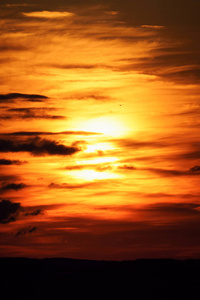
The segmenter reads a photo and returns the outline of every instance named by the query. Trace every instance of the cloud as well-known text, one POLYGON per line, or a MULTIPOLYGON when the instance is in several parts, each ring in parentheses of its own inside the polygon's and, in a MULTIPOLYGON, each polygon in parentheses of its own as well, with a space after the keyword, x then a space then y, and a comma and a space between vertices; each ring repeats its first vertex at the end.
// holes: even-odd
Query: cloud
POLYGON ((15 181, 19 179, 19 177, 15 175, 0 175, 0 182, 11 181, 15 181))
POLYGON ((14 118, 27 119, 49 119, 54 120, 61 119, 65 119, 65 117, 64 116, 56 115, 50 115, 46 113, 46 111, 53 110, 55 109, 51 108, 13 108, 7 110, 9 114, 5 114, 0 116, 0 119, 10 119, 14 118))
POLYGON ((23 189, 27 187, 27 185, 22 183, 17 184, 15 183, 10 183, 8 184, 2 184, 1 188, 0 189, 2 191, 13 190, 17 191, 23 189))
POLYGON ((161 141, 163 140, 152 141, 134 140, 130 138, 131 139, 126 138, 128 139, 114 139, 111 141, 122 147, 135 149, 146 148, 153 148, 157 147, 160 148, 169 146, 169 144, 165 142, 161 141))
POLYGON ((23 235, 30 234, 36 231, 37 229, 38 228, 34 226, 34 227, 23 228, 17 231, 18 232, 14 235, 17 237, 21 235, 23 235))
POLYGON ((158 212, 168 214, 178 214, 183 215, 181 214, 187 215, 191 215, 195 214, 196 215, 200 215, 200 204, 196 203, 161 203, 157 204, 153 204, 145 206, 144 206, 138 210, 152 212, 158 212))
POLYGON ((70 184, 66 183, 60 184, 53 183, 49 184, 48 188, 49 186, 49 188, 58 189, 78 189, 87 187, 92 186, 98 184, 95 182, 88 182, 90 183, 76 184, 70 184))
POLYGON ((23 12, 22 14, 27 17, 41 18, 48 19, 54 19, 65 18, 74 17, 75 15, 74 13, 70 12, 53 11, 35 11, 33 12, 23 12))
POLYGON ((8 94, 0 94, 0 103, 9 102, 13 102, 13 101, 18 99, 22 100, 33 101, 43 101, 47 99, 48 99, 48 97, 43 95, 34 94, 30 94, 14 93, 10 93, 8 94))
POLYGON ((14 203, 9 200, 2 200, 0 203, 0 222, 1 224, 5 224, 10 222, 14 222, 15 221, 18 214, 21 209, 21 204, 19 203, 14 203))
POLYGON ((4 7, 12 8, 19 7, 23 7, 36 6, 33 4, 21 3, 17 3, 15 4, 5 4, 4 7))
POLYGON ((2 199, 0 202, 0 222, 1 224, 5 224, 11 222, 15 222, 19 216, 20 214, 21 218, 23 217, 32 217, 40 215, 43 211, 44 210, 49 209, 53 209, 61 205, 46 205, 34 207, 23 207, 22 208, 21 203, 16 203, 9 200, 2 199))
POLYGON ((26 161, 13 160, 7 159, 0 159, 0 165, 21 165, 27 163, 26 161))
POLYGON ((195 166, 191 168, 190 167, 189 173, 196 174, 200 174, 200 166, 197 165, 195 166))
POLYGON ((97 92, 93 92, 89 93, 80 93, 72 94, 71 96, 65 97, 65 99, 69 99, 86 100, 91 99, 101 101, 105 101, 112 100, 114 99, 110 96, 101 94, 97 92))
POLYGON ((189 174, 185 171, 183 171, 171 169, 154 168, 144 168, 143 170, 149 171, 154 173, 162 177, 181 176, 187 175, 189 174))
POLYGON ((41 214, 42 210, 43 209, 38 208, 30 212, 28 212, 24 215, 26 216, 36 216, 40 214, 41 214))
POLYGON ((103 172, 108 170, 112 170, 113 166, 111 164, 105 163, 98 164, 94 163, 95 164, 89 164, 73 165, 65 167, 65 169, 70 171, 73 170, 77 170, 90 169, 88 170, 94 169, 99 172, 103 172))
POLYGON ((113 67, 107 65, 101 64, 62 64, 62 65, 57 64, 53 64, 51 65, 47 65, 54 68, 65 69, 88 69, 86 70, 93 69, 112 69, 113 67))
POLYGON ((14 44, 6 44, 0 45, 0 52, 15 51, 25 51, 29 50, 29 47, 26 45, 21 45, 16 43, 14 44))
POLYGON ((199 160, 200 158, 200 145, 197 144, 196 147, 194 145, 194 149, 193 149, 190 151, 183 153, 175 155, 173 157, 176 161, 177 159, 192 160, 199 160))
MULTIPOLYGON (((188 42, 185 41, 182 36, 178 36, 184 34, 180 32, 173 36, 173 33, 171 33, 171 39, 170 43, 176 45, 170 48, 168 43, 164 40, 163 41, 164 45, 166 43, 165 47, 161 46, 160 48, 151 50, 149 53, 149 57, 133 58, 127 59, 125 63, 118 67, 123 72, 134 71, 140 74, 152 75, 159 80, 177 83, 190 84, 195 84, 199 82, 200 78, 200 61, 199 57, 196 53, 196 48, 197 46, 194 42, 195 36, 193 41, 189 35, 188 38, 188 42), (180 40, 181 46, 176 44, 176 40, 180 40)), ((170 39, 167 35, 165 39, 170 39)))
POLYGON ((18 132, 4 133, 1 135, 6 136, 33 136, 50 135, 87 135, 101 135, 101 133, 85 131, 70 131, 54 132, 36 131, 20 131, 18 132))
POLYGON ((135 168, 135 167, 131 165, 125 165, 127 164, 120 166, 119 165, 118 169, 127 170, 132 170, 130 171, 134 170, 137 170, 137 168, 135 168))
POLYGON ((163 29, 164 27, 165 26, 153 25, 143 25, 140 27, 150 29, 163 29))
POLYGON ((21 142, 13 142, 12 140, 8 140, 0 139, 0 152, 28 152, 35 156, 52 155, 71 155, 79 151, 80 151, 80 149, 74 146, 66 146, 57 142, 52 140, 42 139, 38 137, 34 137, 36 138, 25 140, 27 141, 21 142))
POLYGON ((187 170, 170 169, 147 167, 137 168, 139 167, 134 167, 133 165, 129 164, 125 164, 123 165, 119 165, 117 169, 121 170, 136 171, 146 171, 154 173, 162 177, 166 177, 181 176, 187 176, 200 175, 200 166, 195 166, 187 170))

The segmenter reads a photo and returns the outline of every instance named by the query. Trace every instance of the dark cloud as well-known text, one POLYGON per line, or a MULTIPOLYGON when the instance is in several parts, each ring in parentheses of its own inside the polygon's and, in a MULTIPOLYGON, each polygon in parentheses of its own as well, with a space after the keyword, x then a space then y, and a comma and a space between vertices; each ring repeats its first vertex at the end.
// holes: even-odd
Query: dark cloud
POLYGON ((123 166, 119 166, 118 169, 127 170, 132 170, 130 171, 134 170, 138 169, 131 165, 121 165, 123 166))
POLYGON ((26 216, 36 216, 40 214, 41 214, 42 210, 41 208, 38 208, 30 212, 28 212, 24 215, 26 216))
MULTIPOLYGON (((169 60, 169 55, 160 54, 160 57, 154 57, 152 54, 152 58, 148 58, 148 60, 141 59, 134 63, 129 63, 123 66, 119 67, 119 71, 136 71, 141 74, 151 75, 156 76, 158 80, 168 81, 178 83, 191 84, 195 84, 199 83, 200 79, 200 64, 197 66, 197 62, 193 65, 187 66, 191 61, 187 61, 182 61, 179 54, 177 54, 177 59, 173 63, 173 59, 169 60)), ((197 55, 194 54, 194 56, 198 59, 197 55)), ((173 55, 170 56, 173 57, 173 55)))
MULTIPOLYGON (((11 222, 15 222, 20 215, 21 219, 23 217, 32 217, 37 216, 43 213, 44 210, 48 209, 55 209, 55 207, 59 207, 61 205, 45 205, 33 207, 25 207, 21 206, 21 203, 16 203, 6 199, 2 199, 0 203, 0 223, 5 224, 11 222)), ((14 189, 18 187, 16 186, 15 186, 14 189)))
POLYGON ((187 171, 184 172, 184 171, 177 170, 171 169, 154 168, 146 168, 146 169, 144 168, 143 170, 149 171, 154 173, 162 177, 180 176, 189 175, 187 171))
POLYGON ((3 44, 5 45, 0 45, 0 52, 15 51, 25 51, 29 50, 28 46, 23 45, 11 44, 3 44))
POLYGON ((20 108, 13 108, 6 110, 10 112, 23 113, 28 113, 26 114, 33 112, 43 112, 55 110, 55 108, 40 108, 30 107, 32 108, 28 107, 24 107, 20 108))
POLYGON ((17 191, 23 189, 27 187, 27 185, 22 183, 17 184, 15 183, 10 183, 6 184, 8 183, 3 183, 0 189, 2 191, 13 190, 17 191))
POLYGON ((171 157, 175 159, 175 160, 179 159, 188 160, 199 160, 200 158, 200 145, 196 145, 198 146, 194 147, 194 149, 192 149, 189 151, 184 153, 180 153, 178 156, 178 154, 174 156, 171 157))
POLYGON ((53 65, 47 65, 54 68, 65 69, 88 69, 86 70, 91 69, 100 69, 98 68, 103 69, 101 68, 105 69, 109 69, 113 67, 107 65, 101 64, 65 64, 61 65, 55 64, 51 64, 53 65))
POLYGON ((20 178, 18 176, 14 175, 0 175, 0 182, 11 181, 16 181, 20 178))
MULTIPOLYGON (((160 224, 165 224, 172 221, 172 217, 176 222, 176 217, 178 221, 181 218, 187 218, 191 219, 196 218, 200 220, 200 203, 179 203, 164 202, 160 203, 156 203, 143 205, 136 205, 130 206, 132 205, 108 206, 101 206, 96 208, 102 210, 124 211, 135 214, 136 212, 141 221, 151 222, 156 224, 157 220, 162 220, 160 224)), ((151 194, 150 196, 155 198, 164 197, 170 197, 173 195, 159 194, 151 194)))
POLYGON ((79 93, 73 94, 70 96, 65 97, 65 99, 71 99, 82 100, 86 100, 91 99, 99 101, 104 101, 113 100, 113 98, 112 97, 107 95, 101 94, 97 91, 96 92, 94 91, 95 92, 83 93, 79 93))
POLYGON ((36 231, 37 229, 38 228, 34 226, 34 227, 23 228, 17 231, 18 232, 14 235, 17 237, 21 235, 23 235, 30 234, 36 231))
POLYGON ((19 212, 21 209, 21 204, 19 203, 14 203, 9 200, 2 200, 0 203, 0 222, 1 224, 5 224, 10 222, 14 222, 15 221, 17 216, 18 216, 19 212))
POLYGON ((92 132, 86 131, 70 131, 54 132, 36 131, 29 131, 31 132, 25 131, 18 131, 20 132, 4 133, 1 135, 6 136, 33 136, 50 135, 101 135, 101 133, 92 132))
POLYGON ((191 168, 190 168, 189 172, 191 172, 193 174, 200 174, 200 166, 197 165, 195 166, 191 168))
POLYGON ((173 215, 179 217, 191 217, 196 216, 200 217, 200 204, 196 203, 158 203, 160 204, 155 204, 144 206, 138 210, 145 212, 152 213, 157 213, 161 216, 162 215, 168 215, 170 218, 170 215, 173 215))
POLYGON ((142 148, 163 147, 167 147, 169 144, 163 141, 164 140, 146 141, 139 140, 127 139, 114 139, 112 141, 123 147, 137 149, 142 148))
POLYGON ((200 175, 200 166, 195 166, 188 170, 183 171, 181 170, 172 169, 156 168, 150 168, 146 167, 141 168, 137 168, 129 164, 130 165, 125 164, 125 165, 118 166, 119 171, 120 170, 137 171, 148 171, 156 174, 162 177, 166 177, 181 176, 187 176, 196 175, 200 175))
POLYGON ((0 94, 0 103, 7 102, 11 102, 18 99, 22 100, 33 101, 37 100, 42 101, 46 100, 47 98, 48 100, 48 97, 43 95, 34 94, 30 94, 14 93, 11 93, 7 94, 0 94))
POLYGON ((49 184, 48 188, 49 186, 49 188, 58 189, 77 189, 93 186, 98 184, 94 182, 88 182, 90 183, 76 184, 70 184, 66 183, 60 184, 53 183, 49 184))
POLYGON ((9 113, 5 114, 1 114, 0 119, 6 119, 4 120, 17 118, 22 119, 49 119, 53 120, 60 119, 65 119, 65 117, 60 115, 49 115, 47 112, 51 110, 54 110, 54 108, 14 108, 6 110, 9 113))
MULTIPOLYGON (((178 84, 198 84, 200 80, 200 43, 198 37, 200 28, 194 27, 164 27, 157 32, 157 35, 152 38, 152 42, 157 42, 159 46, 149 51, 149 56, 137 58, 133 57, 121 61, 121 63, 118 67, 118 70, 124 72, 137 72, 141 74, 152 75, 159 80, 177 83, 178 84)), ((152 31, 152 28, 146 28, 142 27, 142 30, 148 31, 152 31)), ((150 37, 147 39, 145 36, 144 40, 151 42, 150 37)))
POLYGON ((57 142, 52 140, 42 139, 38 137, 34 137, 36 138, 25 140, 27 141, 19 142, 14 142, 10 140, 8 140, 0 139, 0 152, 28 152, 35 156, 50 155, 70 155, 80 151, 80 149, 74 146, 66 146, 57 142))
POLYGON ((189 84, 194 83, 196 84, 200 82, 200 65, 198 70, 195 65, 194 68, 189 70, 182 70, 169 73, 161 75, 162 79, 166 79, 169 81, 173 81, 177 83, 180 82, 180 83, 183 82, 186 84, 188 83, 189 84))
POLYGON ((21 165, 27 163, 26 161, 13 160, 7 159, 0 159, 0 165, 21 165))

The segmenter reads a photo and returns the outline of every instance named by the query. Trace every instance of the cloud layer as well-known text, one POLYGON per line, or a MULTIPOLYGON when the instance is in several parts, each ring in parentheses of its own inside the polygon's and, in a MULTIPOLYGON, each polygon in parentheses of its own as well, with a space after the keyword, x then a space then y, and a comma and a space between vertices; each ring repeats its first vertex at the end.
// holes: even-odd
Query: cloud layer
POLYGON ((28 152, 32 154, 37 156, 40 155, 71 155, 79 151, 79 149, 75 147, 71 146, 66 146, 57 142, 52 140, 42 139, 38 137, 34 137, 36 138, 26 140, 25 142, 13 142, 12 140, 8 140, 0 139, 0 152, 4 153, 7 152, 28 152))

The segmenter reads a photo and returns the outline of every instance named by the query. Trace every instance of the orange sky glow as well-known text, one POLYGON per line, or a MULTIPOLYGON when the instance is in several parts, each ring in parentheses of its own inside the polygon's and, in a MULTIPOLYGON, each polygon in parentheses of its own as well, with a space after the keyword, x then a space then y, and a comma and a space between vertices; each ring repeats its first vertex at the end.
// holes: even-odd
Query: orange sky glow
POLYGON ((177 18, 179 0, 175 0, 172 7, 164 0, 161 8, 156 0, 152 0, 152 12, 146 0, 137 5, 138 1, 84 1, 58 0, 56 4, 46 0, 25 2, 3 1, 0 7, 0 170, 0 256, 63 257, 116 260, 142 258, 200 258, 200 193, 199 189, 200 167, 200 113, 199 84, 200 80, 199 27, 196 11, 200 11, 200 6, 194 1, 183 1, 181 17, 177 18), (187 12, 189 8, 193 18, 187 12))

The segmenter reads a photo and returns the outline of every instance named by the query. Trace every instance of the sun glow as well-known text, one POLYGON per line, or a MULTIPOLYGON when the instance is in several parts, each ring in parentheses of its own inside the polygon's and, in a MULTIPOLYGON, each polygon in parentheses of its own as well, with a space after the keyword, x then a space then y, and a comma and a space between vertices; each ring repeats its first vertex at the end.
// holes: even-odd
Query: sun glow
POLYGON ((71 174, 74 177, 78 179, 82 179, 87 181, 98 180, 111 179, 115 179, 121 177, 119 174, 115 174, 110 172, 101 172, 90 169, 86 169, 84 170, 76 171, 72 171, 71 174))
POLYGON ((87 145, 87 150, 86 148, 85 153, 89 153, 98 152, 100 156, 104 151, 106 151, 113 150, 114 148, 111 143, 106 142, 96 143, 95 141, 95 143, 87 145))
POLYGON ((109 163, 113 163, 118 161, 118 158, 116 157, 98 157, 100 158, 96 158, 88 160, 83 160, 79 163, 80 167, 82 165, 90 164, 93 165, 102 164, 109 163))
POLYGON ((104 134, 105 135, 112 136, 116 136, 123 135, 125 131, 125 127, 120 120, 115 119, 117 118, 109 117, 100 117, 98 118, 90 119, 82 124, 82 129, 86 131, 90 131, 104 134))

